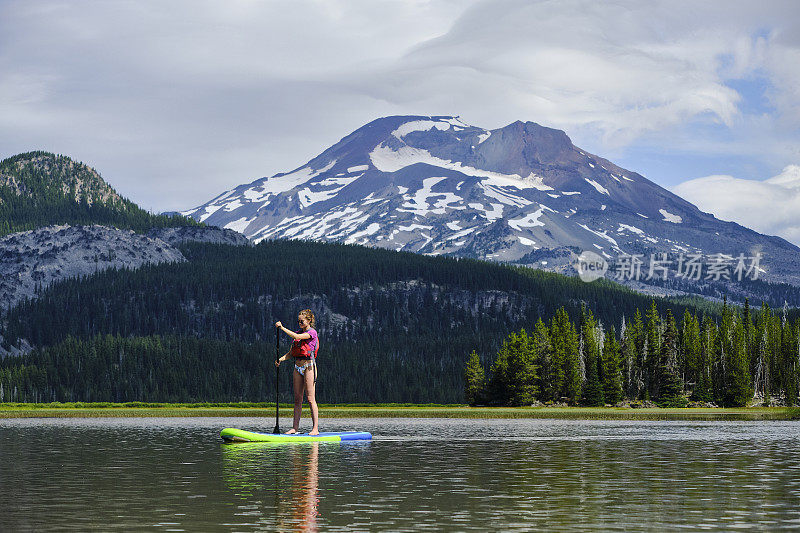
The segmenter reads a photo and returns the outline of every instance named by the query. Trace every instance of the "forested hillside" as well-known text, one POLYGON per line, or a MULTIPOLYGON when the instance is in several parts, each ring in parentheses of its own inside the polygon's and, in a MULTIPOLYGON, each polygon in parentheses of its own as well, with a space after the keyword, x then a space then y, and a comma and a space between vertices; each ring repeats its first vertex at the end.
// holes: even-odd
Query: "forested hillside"
POLYGON ((151 214, 116 193, 95 170, 68 157, 39 151, 16 155, 0 162, 0 235, 31 230, 39 227, 58 224, 81 225, 99 224, 142 232, 154 227, 198 225, 195 221, 180 216, 172 217, 151 214))
POLYGON ((615 325, 596 320, 589 308, 582 309, 578 319, 573 321, 562 308, 548 321, 538 320, 531 329, 511 333, 502 344, 487 375, 479 355, 473 351, 467 362, 465 372, 466 398, 472 404, 524 405, 536 402, 566 402, 591 406, 614 405, 626 399, 633 402, 652 401, 664 407, 684 407, 689 400, 726 406, 797 404, 800 366, 800 318, 792 321, 787 310, 775 314, 765 303, 754 314, 747 303, 743 308, 724 305, 720 317, 702 316, 686 311, 678 320, 669 309, 665 315, 660 314, 653 302, 644 315, 637 311, 630 321, 615 325))
MULTIPOLYGON (((180 247, 188 262, 145 266, 135 271, 107 270, 80 280, 63 281, 41 292, 38 298, 13 307, 4 317, 2 335, 7 346, 25 339, 38 349, 23 357, 3 359, 0 381, 3 401, 102 400, 124 401, 145 400, 268 400, 273 379, 269 362, 274 356, 274 320, 293 324, 298 310, 311 307, 317 314, 321 338, 319 396, 323 402, 368 401, 463 402, 463 364, 472 349, 488 360, 509 333, 533 326, 539 318, 549 321, 562 306, 574 318, 585 304, 603 323, 611 325, 650 307, 651 299, 603 280, 588 284, 576 279, 530 269, 471 260, 424 256, 356 246, 293 241, 273 241, 250 247, 190 243, 180 247), (233 352, 258 354, 258 363, 231 356, 233 352), (210 381, 195 369, 205 368, 218 377, 210 381), (227 389, 221 384, 240 381, 239 389, 227 389)), ((681 314, 694 306, 656 300, 657 311, 681 314)), ((711 314, 717 307, 706 303, 711 314)))

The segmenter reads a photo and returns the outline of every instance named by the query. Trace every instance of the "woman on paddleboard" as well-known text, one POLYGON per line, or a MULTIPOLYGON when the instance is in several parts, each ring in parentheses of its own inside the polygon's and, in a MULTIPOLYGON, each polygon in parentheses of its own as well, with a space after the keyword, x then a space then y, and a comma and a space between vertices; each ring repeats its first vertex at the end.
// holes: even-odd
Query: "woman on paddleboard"
POLYGON ((294 399, 293 428, 286 434, 298 434, 304 391, 307 397, 310 406, 312 421, 312 428, 308 435, 318 435, 318 409, 315 397, 316 366, 315 359, 319 346, 318 335, 314 328, 315 320, 313 312, 309 309, 301 310, 298 316, 299 329, 296 333, 284 327, 280 321, 276 322, 275 326, 294 339, 290 349, 291 350, 275 361, 276 366, 280 366, 280 363, 290 358, 294 359, 293 381, 294 399))

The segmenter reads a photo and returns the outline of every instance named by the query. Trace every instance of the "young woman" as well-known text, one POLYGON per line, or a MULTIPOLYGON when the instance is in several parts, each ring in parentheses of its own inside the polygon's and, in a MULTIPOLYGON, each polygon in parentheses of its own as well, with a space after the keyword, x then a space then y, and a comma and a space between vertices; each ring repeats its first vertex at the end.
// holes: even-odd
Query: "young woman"
POLYGON ((302 408, 303 396, 305 391, 310 406, 312 421, 312 428, 308 435, 319 435, 318 422, 318 409, 315 397, 315 388, 316 368, 315 359, 319 346, 318 335, 314 328, 315 318, 312 310, 306 309, 299 312, 298 319, 300 330, 295 332, 284 327, 280 321, 276 322, 276 326, 293 339, 290 351, 275 361, 276 366, 290 358, 294 359, 293 383, 294 399, 293 428, 286 433, 293 434, 298 432, 302 408))

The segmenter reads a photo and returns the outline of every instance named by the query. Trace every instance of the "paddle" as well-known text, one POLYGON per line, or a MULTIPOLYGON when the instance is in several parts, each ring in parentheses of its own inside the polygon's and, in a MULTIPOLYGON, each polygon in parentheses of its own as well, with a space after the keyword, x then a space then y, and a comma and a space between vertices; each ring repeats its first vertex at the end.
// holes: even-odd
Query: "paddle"
MULTIPOLYGON (((275 434, 280 434, 279 421, 279 409, 278 405, 279 391, 279 366, 276 366, 276 423, 273 432, 275 434)), ((280 347, 279 349, 280 341, 280 329, 276 327, 276 362, 280 357, 280 347)))

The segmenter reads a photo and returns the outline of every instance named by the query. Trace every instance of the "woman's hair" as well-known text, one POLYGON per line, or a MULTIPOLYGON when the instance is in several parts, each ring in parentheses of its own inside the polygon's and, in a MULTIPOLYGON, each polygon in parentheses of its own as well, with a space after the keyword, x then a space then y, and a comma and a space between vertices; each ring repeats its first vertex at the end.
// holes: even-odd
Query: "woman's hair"
POLYGON ((309 322, 309 327, 314 329, 315 325, 315 316, 313 312, 309 309, 305 309, 301 311, 298 314, 304 316, 309 322))

